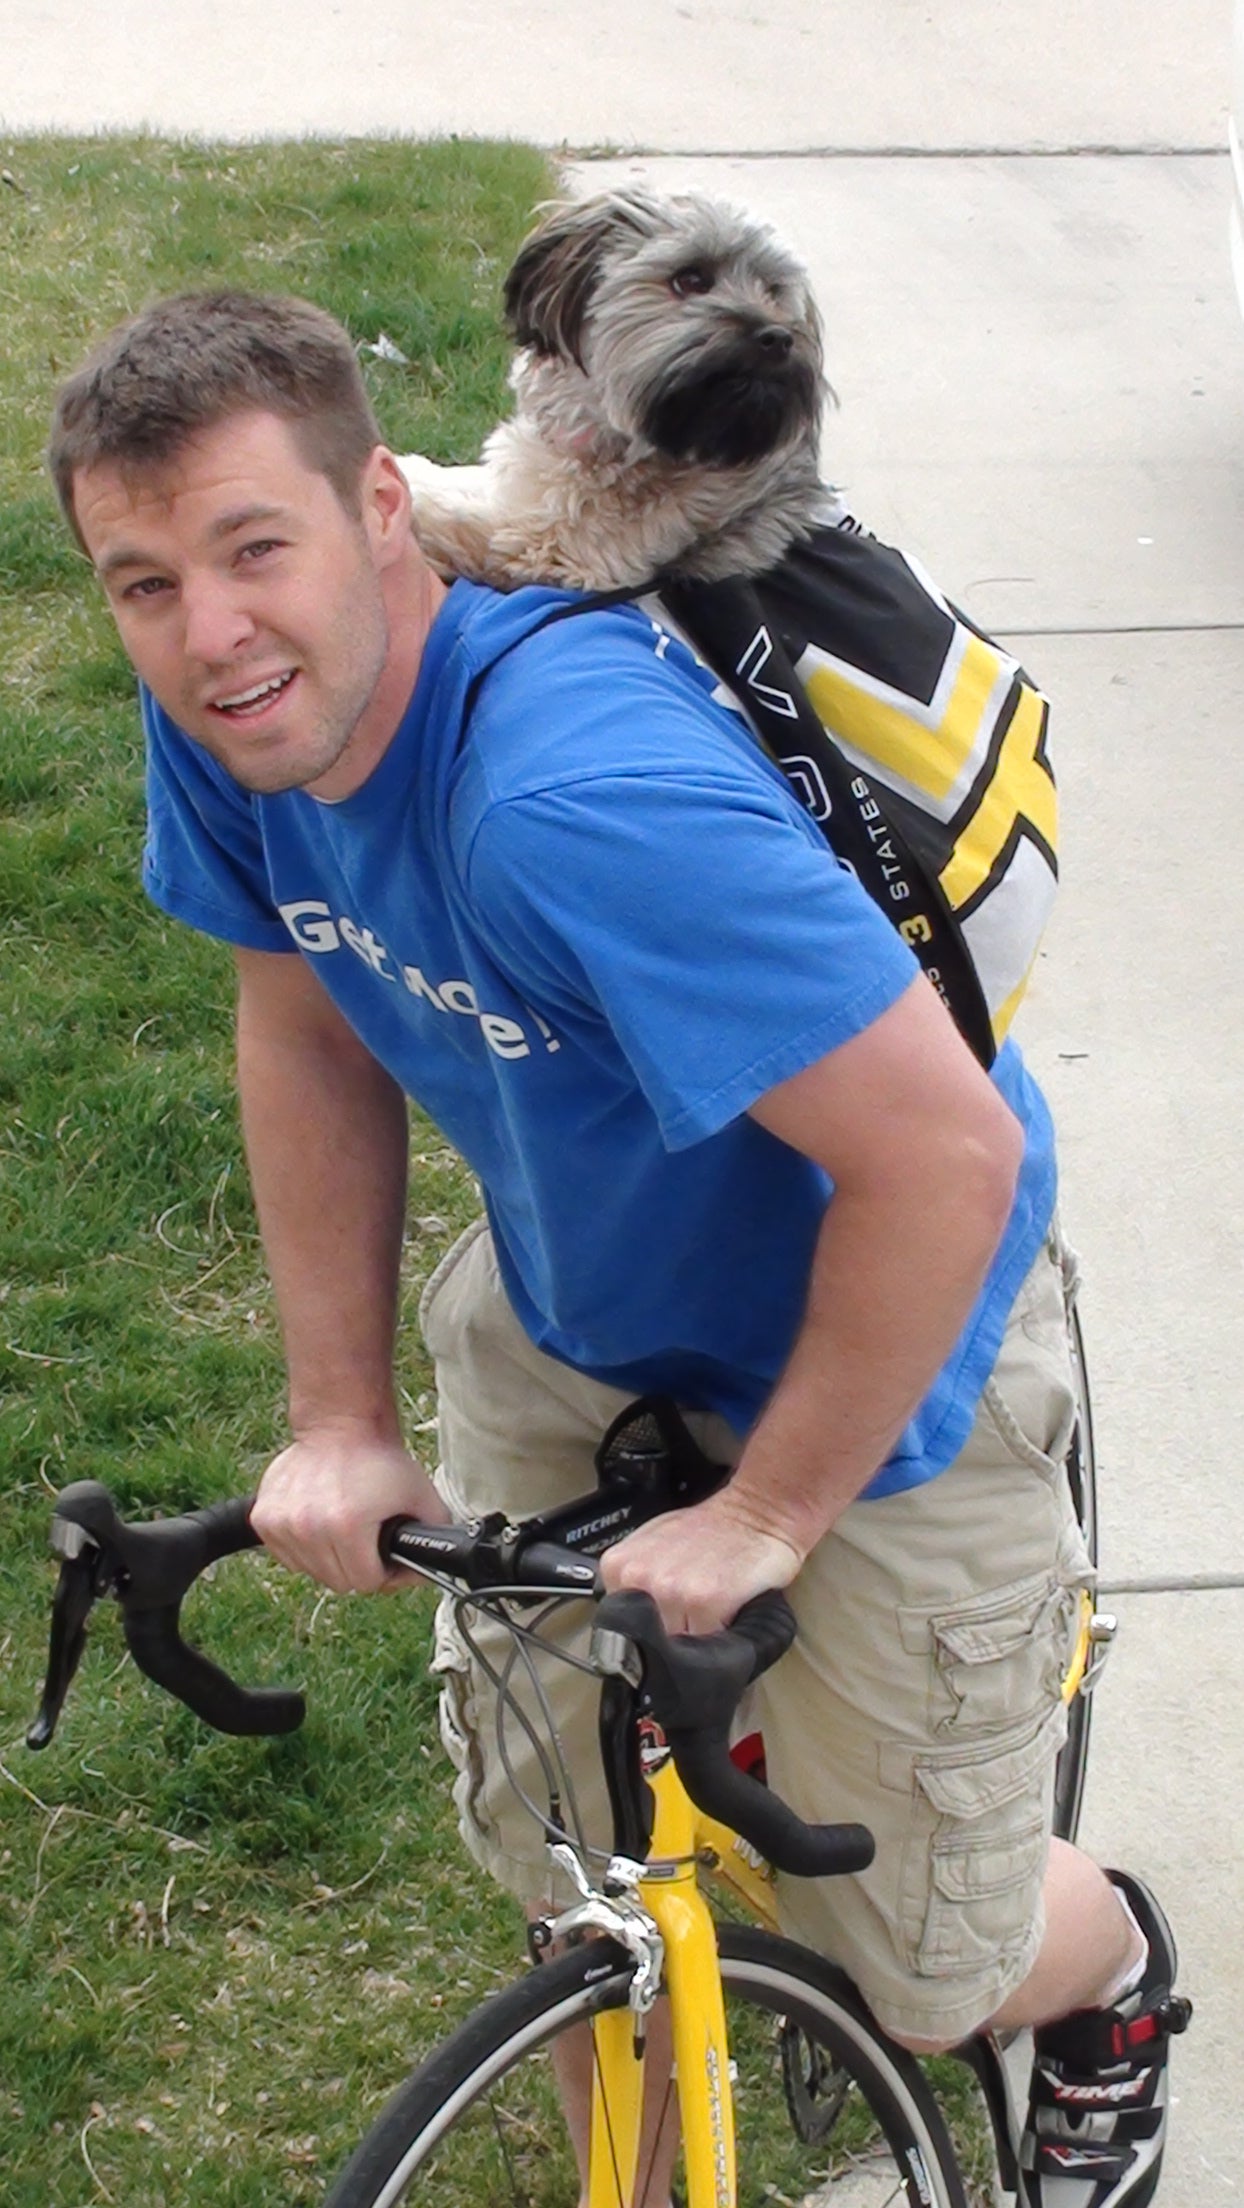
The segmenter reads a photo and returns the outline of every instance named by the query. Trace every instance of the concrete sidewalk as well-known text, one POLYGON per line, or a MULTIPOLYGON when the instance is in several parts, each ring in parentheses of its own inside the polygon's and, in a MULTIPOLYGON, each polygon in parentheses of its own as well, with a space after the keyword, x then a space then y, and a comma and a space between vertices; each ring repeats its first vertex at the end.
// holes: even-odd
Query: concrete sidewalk
POLYGON ((1132 0, 953 1, 935 10, 900 0, 678 0, 581 0, 572 10, 556 0, 529 0, 521 11, 500 0, 460 0, 446 8, 418 0, 370 0, 364 18, 342 0, 271 0, 258 11, 248 0, 114 0, 106 10, 86 0, 4 0, 0 13, 0 128, 67 130, 127 127, 223 136, 394 133, 516 136, 552 146, 787 152, 811 149, 1109 146, 1221 146, 1227 73, 1222 0, 1151 0, 1140 26, 1132 0))
POLYGON ((809 257, 828 324, 831 373, 843 404, 828 428, 827 467, 872 526, 920 554, 946 589, 1014 643, 1054 701, 1053 744, 1065 803, 1064 893, 1019 1031, 1061 1124, 1065 1221, 1081 1249, 1101 1466, 1105 1578, 1161 1579, 1174 1590, 1122 1598, 1123 1636, 1100 1691, 1085 1835, 1097 1853, 1153 1879, 1176 1922, 1198 2019, 1176 2054, 1176 2115, 1163 2208, 1222 2208, 1240 2190, 1244 2124, 1238 2089, 1244 1899, 1236 1834, 1244 1807, 1244 1593, 1179 1591, 1179 1581, 1244 1571, 1244 1517, 1233 1381, 1244 1369, 1244 1158, 1238 1136, 1244 1064, 1238 946, 1244 937, 1238 826, 1244 806, 1244 417, 1244 338, 1231 287, 1227 242, 1228 9, 1217 0, 1051 6, 968 0, 934 11, 895 0, 736 0, 528 6, 520 18, 499 0, 461 0, 452 12, 374 0, 365 23, 336 0, 271 0, 260 21, 233 0, 132 0, 102 15, 60 0, 5 0, 0 119, 9 130, 151 126, 201 135, 493 132, 578 150, 569 179, 589 189, 624 176, 713 188, 755 204, 809 257))

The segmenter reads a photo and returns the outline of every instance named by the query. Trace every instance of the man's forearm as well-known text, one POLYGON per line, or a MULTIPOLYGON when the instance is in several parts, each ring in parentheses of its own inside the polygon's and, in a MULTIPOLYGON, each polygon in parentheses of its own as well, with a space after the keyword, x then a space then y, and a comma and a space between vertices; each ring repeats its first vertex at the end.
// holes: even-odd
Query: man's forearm
POLYGON ((955 1346, 1007 1226, 1024 1149, 1023 1131, 1007 1104, 961 1043, 930 986, 919 979, 878 1021, 847 1045, 760 1099, 753 1113, 770 1132, 826 1167, 836 1188, 817 1244, 803 1324, 787 1368, 745 1450, 731 1488, 732 1508, 757 1512, 758 1521, 803 1555, 877 1472, 955 1346))
POLYGON ((322 1021, 288 1022, 275 1008, 266 968, 240 962, 238 1069, 244 1133, 257 1210, 281 1321, 289 1376, 291 1424, 296 1435, 321 1427, 354 1425, 378 1435, 398 1435, 392 1368, 407 1171, 406 1101, 393 1081, 332 1015, 322 1021))
POLYGON ((735 1509, 754 1513, 756 1524, 806 1553, 874 1476, 950 1355, 972 1309, 1006 1225, 1013 1183, 1005 1161, 980 1159, 980 1171, 967 1171, 939 1190, 936 1186, 858 1195, 840 1190, 825 1220, 814 1260, 804 1321, 786 1369, 745 1449, 730 1488, 735 1509))

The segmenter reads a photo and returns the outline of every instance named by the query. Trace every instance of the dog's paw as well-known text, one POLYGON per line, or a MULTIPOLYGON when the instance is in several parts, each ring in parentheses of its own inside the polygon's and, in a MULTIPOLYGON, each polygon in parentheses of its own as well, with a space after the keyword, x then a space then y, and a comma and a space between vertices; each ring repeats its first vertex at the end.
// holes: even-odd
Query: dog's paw
POLYGON ((442 466, 420 455, 406 455, 398 461, 410 490, 413 532, 425 557, 444 577, 463 575, 478 581, 490 580, 488 556, 490 524, 481 468, 442 466))
POLYGON ((446 489, 446 479, 452 480, 455 475, 463 471, 437 463, 420 454, 407 454, 399 457, 398 464, 414 498, 423 493, 446 489))

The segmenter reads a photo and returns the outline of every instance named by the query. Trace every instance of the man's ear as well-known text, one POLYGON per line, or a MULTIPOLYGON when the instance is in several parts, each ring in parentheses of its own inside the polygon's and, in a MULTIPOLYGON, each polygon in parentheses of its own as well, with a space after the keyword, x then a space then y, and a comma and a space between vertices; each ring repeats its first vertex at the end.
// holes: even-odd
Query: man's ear
POLYGON ((408 547, 412 536, 410 492, 404 475, 393 453, 387 447, 377 446, 368 457, 360 484, 362 519, 374 552, 382 565, 387 565, 408 547))

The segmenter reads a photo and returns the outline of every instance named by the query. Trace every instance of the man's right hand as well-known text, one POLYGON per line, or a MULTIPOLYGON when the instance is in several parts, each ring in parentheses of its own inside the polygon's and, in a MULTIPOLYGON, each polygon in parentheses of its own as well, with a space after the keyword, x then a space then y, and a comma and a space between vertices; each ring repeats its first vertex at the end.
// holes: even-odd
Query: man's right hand
POLYGON ((378 1555, 378 1534, 385 1520, 402 1515, 445 1524, 449 1516, 426 1472, 398 1441, 382 1441, 357 1429, 333 1428, 306 1435, 281 1452, 262 1475, 250 1523, 265 1547, 289 1569, 309 1575, 337 1592, 375 1592, 387 1586, 409 1586, 409 1572, 387 1572, 378 1555))

